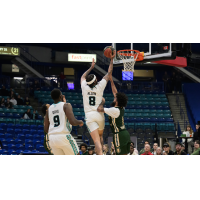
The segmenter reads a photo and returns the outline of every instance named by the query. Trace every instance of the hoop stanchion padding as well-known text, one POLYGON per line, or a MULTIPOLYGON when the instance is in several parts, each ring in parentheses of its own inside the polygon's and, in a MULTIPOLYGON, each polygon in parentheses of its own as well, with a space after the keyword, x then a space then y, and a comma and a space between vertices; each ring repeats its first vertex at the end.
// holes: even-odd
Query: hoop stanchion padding
POLYGON ((177 56, 175 60, 168 60, 158 61, 154 61, 154 63, 156 63, 166 65, 177 67, 187 67, 187 59, 183 57, 179 57, 177 56))

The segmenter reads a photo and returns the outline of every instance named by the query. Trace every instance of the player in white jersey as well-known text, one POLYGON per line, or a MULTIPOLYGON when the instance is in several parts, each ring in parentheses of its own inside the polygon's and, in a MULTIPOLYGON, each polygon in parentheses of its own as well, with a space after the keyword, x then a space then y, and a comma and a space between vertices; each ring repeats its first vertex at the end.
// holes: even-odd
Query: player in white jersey
POLYGON ((48 108, 48 112, 46 112, 45 121, 45 125, 44 129, 46 133, 48 133, 49 138, 50 146, 54 155, 77 155, 79 151, 78 146, 76 142, 70 133, 72 128, 72 124, 74 126, 80 125, 78 126, 83 126, 83 123, 84 124, 82 120, 77 120, 74 116, 74 115, 71 104, 63 102, 62 101, 63 96, 62 95, 61 91, 59 89, 55 89, 51 91, 51 96, 54 101, 54 104, 53 104, 48 108))
POLYGON ((116 51, 114 51, 110 61, 108 72, 103 78, 100 82, 97 82, 96 76, 93 74, 87 75, 91 72, 95 65, 94 58, 91 67, 82 75, 81 80, 81 84, 83 99, 84 109, 87 127, 94 142, 97 154, 98 155, 102 155, 103 136, 103 132, 105 124, 105 120, 104 113, 101 113, 97 112, 97 109, 101 102, 102 102, 103 94, 105 88, 109 79, 109 74, 111 74, 113 70, 113 58, 115 57, 116 51))

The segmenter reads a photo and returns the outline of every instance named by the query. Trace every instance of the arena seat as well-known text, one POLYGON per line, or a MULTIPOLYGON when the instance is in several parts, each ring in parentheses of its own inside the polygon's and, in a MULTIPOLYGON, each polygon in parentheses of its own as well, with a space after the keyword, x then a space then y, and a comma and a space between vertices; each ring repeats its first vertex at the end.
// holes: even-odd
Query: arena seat
POLYGON ((7 124, 12 123, 14 124, 15 123, 15 119, 10 118, 6 118, 6 122, 7 124))
POLYGON ((145 141, 148 141, 149 143, 153 143, 154 141, 152 137, 150 138, 145 138, 145 141))
POLYGON ((128 128, 127 131, 131 134, 135 132, 134 128, 128 128))
POLYGON ((22 129, 24 127, 20 124, 15 124, 15 129, 22 129))
POLYGON ((6 142, 4 141, 2 141, 3 145, 3 148, 7 150, 8 150, 8 146, 6 142))
POLYGON ((6 138, 6 142, 7 140, 6 144, 14 144, 15 142, 13 138, 6 138))
POLYGON ((19 136, 19 134, 16 140, 15 138, 15 142, 16 146, 18 144, 23 144, 25 141, 25 136, 21 136, 23 135, 19 136))
POLYGON ((153 137, 154 133, 149 131, 150 132, 146 132, 145 134, 145 138, 148 138, 153 137))
POLYGON ((138 133, 139 137, 144 138, 145 138, 145 132, 137 132, 137 130, 135 131, 138 133))
POLYGON ((17 150, 16 151, 16 152, 18 155, 23 153, 24 151, 20 149, 19 149, 17 150))
POLYGON ((0 155, 2 155, 4 151, 4 149, 0 149, 0 155))
POLYGON ((11 143, 9 144, 8 145, 8 150, 16 150, 17 149, 15 145, 16 144, 11 143))
POLYGON ((32 145, 33 147, 33 139, 32 141, 33 137, 32 139, 30 138, 26 139, 25 140, 25 145, 32 145))
POLYGON ((2 112, 1 114, 0 112, 0 118, 2 118, 6 117, 6 114, 2 112))
POLYGON ((0 128, 0 134, 4 134, 5 133, 4 129, 0 128))
POLYGON ((137 142, 137 146, 140 150, 140 148, 144 148, 144 143, 137 142))
POLYGON ((27 134, 26 133, 25 138, 31 140, 33 139, 33 135, 29 134, 27 134))
POLYGON ((38 130, 37 129, 39 128, 35 125, 30 125, 30 129, 38 130))
POLYGON ((38 125, 37 128, 38 126, 38 130, 44 130, 44 126, 42 125, 38 125))
POLYGON ((36 120, 36 125, 43 125, 43 120, 36 120))
POLYGON ((12 109, 4 108, 3 107, 3 112, 6 113, 10 113, 10 110, 12 109))
POLYGON ((13 116, 13 118, 19 118, 17 119, 21 118, 21 115, 17 113, 14 113, 13 116))
POLYGON ((137 143, 144 143, 144 138, 143 138, 139 136, 138 138, 137 136, 137 143))
POLYGON ((34 141, 33 139, 33 145, 35 149, 37 145, 41 145, 40 146, 44 143, 40 142, 42 141, 40 140, 35 139, 34 141))
POLYGON ((35 125, 35 120, 29 119, 28 121, 30 125, 35 125))
POLYGON ((27 145, 29 144, 25 145, 25 150, 29 150, 30 151, 34 150, 34 147, 31 145, 27 145))
POLYGON ((165 118, 165 121, 168 122, 173 122, 173 119, 171 118, 165 118))
POLYGON ((38 134, 41 136, 41 135, 44 136, 44 131, 42 130, 38 130, 37 133, 38 134))
POLYGON ((9 150, 8 151, 8 155, 17 155, 17 152, 15 150, 11 149, 9 150))
POLYGON ((23 119, 19 119, 19 121, 21 125, 28 124, 29 120, 23 119))
POLYGON ((42 119, 43 121, 44 117, 43 119, 42 115, 38 115, 38 119, 42 119))
POLYGON ((22 129, 22 133, 25 135, 30 134, 30 130, 28 129, 22 129))
POLYGON ((31 153, 32 150, 27 150, 27 149, 22 152, 24 153, 31 153))
POLYGON ((13 139, 13 135, 11 134, 7 134, 9 133, 5 134, 5 139, 13 139))
POLYGON ((39 149, 35 149, 41 152, 45 152, 46 151, 43 145, 37 145, 37 148, 39 149))
POLYGON ((38 153, 40 152, 36 150, 32 150, 32 153, 38 153))
POLYGON ((23 109, 19 109, 17 110, 20 116, 23 116, 21 115, 25 113, 23 109))
POLYGON ((39 140, 40 140, 41 136, 42 135, 36 134, 34 134, 33 137, 34 139, 39 140))
POLYGON ((30 125, 28 124, 24 124, 22 125, 23 129, 29 130, 30 129, 30 125))
POLYGON ((6 118, 0 118, 0 123, 5 123, 3 124, 7 123, 7 122, 6 118))

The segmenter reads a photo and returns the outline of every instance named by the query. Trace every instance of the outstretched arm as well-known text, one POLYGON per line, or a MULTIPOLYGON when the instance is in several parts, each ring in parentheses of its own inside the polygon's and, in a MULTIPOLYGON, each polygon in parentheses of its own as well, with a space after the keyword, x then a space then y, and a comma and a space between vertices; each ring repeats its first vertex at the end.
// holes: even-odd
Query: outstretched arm
POLYGON ((109 75, 112 74, 113 68, 113 60, 116 54, 116 49, 113 54, 113 56, 111 53, 111 57, 110 64, 108 69, 108 73, 102 78, 105 79, 108 83, 109 79, 109 75))
POLYGON ((117 91, 118 92, 116 87, 114 83, 112 77, 112 73, 109 77, 110 79, 112 91, 114 96, 116 96, 117 91))
POLYGON ((82 75, 81 80, 81 84, 83 80, 84 81, 89 73, 91 72, 95 65, 94 59, 93 57, 93 61, 90 68, 82 75))
POLYGON ((74 115, 71 104, 67 103, 68 104, 64 104, 64 110, 65 114, 68 119, 70 124, 73 126, 79 126, 77 125, 82 126, 84 125, 84 124, 82 120, 77 120, 74 116, 74 115))

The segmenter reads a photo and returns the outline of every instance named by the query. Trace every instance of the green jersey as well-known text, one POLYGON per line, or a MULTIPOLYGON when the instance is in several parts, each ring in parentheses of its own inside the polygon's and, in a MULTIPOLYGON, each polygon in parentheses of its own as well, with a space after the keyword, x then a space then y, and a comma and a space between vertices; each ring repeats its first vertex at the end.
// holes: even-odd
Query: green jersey
POLYGON ((86 149, 86 152, 81 154, 82 155, 88 155, 88 151, 86 149))
POLYGON ((196 149, 191 155, 200 155, 199 152, 200 152, 200 148, 196 149))
POLYGON ((109 121, 111 129, 114 134, 116 133, 120 133, 118 132, 126 130, 124 123, 124 108, 116 107, 117 108, 120 110, 120 114, 118 118, 113 118, 109 116, 109 121))
POLYGON ((118 117, 116 118, 111 118, 113 117, 109 116, 109 121, 112 132, 114 133, 113 138, 113 142, 115 149, 116 155, 127 155, 130 151, 130 142, 131 144, 130 136, 129 132, 126 129, 124 123, 124 108, 118 107, 114 107, 118 109, 119 109, 120 113, 118 117))

